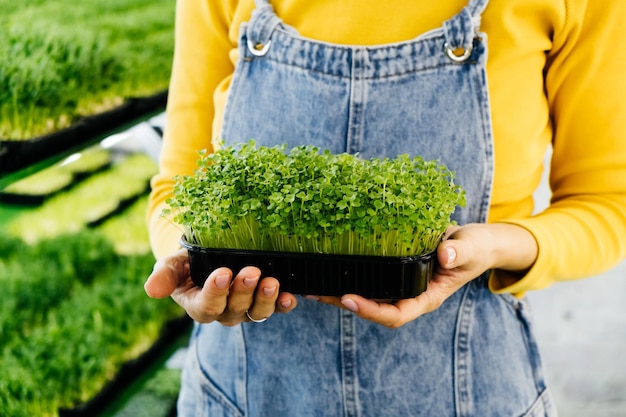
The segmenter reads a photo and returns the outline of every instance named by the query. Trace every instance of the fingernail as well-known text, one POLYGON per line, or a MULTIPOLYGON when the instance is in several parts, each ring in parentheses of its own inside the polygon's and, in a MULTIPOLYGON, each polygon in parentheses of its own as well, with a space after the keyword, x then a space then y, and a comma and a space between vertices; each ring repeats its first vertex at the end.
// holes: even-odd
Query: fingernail
POLYGON ((287 308, 291 306, 292 305, 292 301, 289 299, 288 299, 281 302, 280 301, 280 305, 284 308, 287 308))
POLYGON ((358 305, 351 299, 345 299, 341 301, 344 306, 345 307, 349 310, 353 312, 357 312, 358 310, 358 305))
POLYGON ((255 286, 258 281, 258 278, 250 278, 248 277, 243 279, 244 286, 250 288, 254 286, 255 286))
POLYGON ((229 286, 230 282, 230 276, 228 275, 217 275, 215 279, 215 284, 217 288, 223 289, 229 286))
POLYGON ((448 265, 449 264, 453 263, 456 259, 457 254, 455 249, 451 247, 449 247, 446 249, 448 258, 447 261, 448 265))
POLYGON ((304 298, 310 300, 315 301, 319 301, 320 298, 318 296, 312 295, 307 295, 305 296, 304 297, 304 298))
POLYGON ((263 292, 267 297, 271 296, 275 293, 276 289, 276 286, 271 286, 273 287, 267 287, 263 288, 263 292))

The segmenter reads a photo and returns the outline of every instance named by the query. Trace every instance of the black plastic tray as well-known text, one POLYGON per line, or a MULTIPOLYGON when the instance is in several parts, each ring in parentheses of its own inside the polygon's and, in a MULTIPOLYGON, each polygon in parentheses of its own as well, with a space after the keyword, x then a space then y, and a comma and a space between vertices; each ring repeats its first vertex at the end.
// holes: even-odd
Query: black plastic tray
POLYGON ((96 138, 107 134, 139 118, 164 109, 167 101, 168 91, 162 91, 151 96, 143 97, 129 98, 121 105, 113 109, 95 115, 83 117, 71 126, 46 135, 24 140, 4 140, 0 138, 0 174, 7 174, 24 168, 66 151, 89 143, 96 138))
POLYGON ((46 194, 21 194, 6 192, 0 192, 0 203, 16 205, 31 206, 38 206, 44 203, 46 200, 55 195, 70 188, 73 185, 70 183, 63 187, 46 194))
POLYGON ((340 296, 346 294, 355 294, 374 299, 401 299, 414 297, 425 291, 434 270, 436 259, 435 253, 418 256, 396 257, 353 255, 341 255, 245 250, 205 248, 190 244, 183 237, 179 243, 188 250, 192 281, 201 288, 211 271, 223 266, 231 268, 235 274, 245 266, 256 266, 261 269, 263 276, 272 276, 279 280, 281 291, 297 294, 340 296))
POLYGON ((49 192, 40 194, 36 193, 32 194, 27 194, 15 193, 4 191, 0 191, 0 203, 27 206, 38 206, 42 204, 47 200, 61 193, 66 191, 75 186, 81 181, 96 173, 106 170, 112 165, 109 162, 91 171, 82 171, 74 173, 71 180, 65 185, 49 192))

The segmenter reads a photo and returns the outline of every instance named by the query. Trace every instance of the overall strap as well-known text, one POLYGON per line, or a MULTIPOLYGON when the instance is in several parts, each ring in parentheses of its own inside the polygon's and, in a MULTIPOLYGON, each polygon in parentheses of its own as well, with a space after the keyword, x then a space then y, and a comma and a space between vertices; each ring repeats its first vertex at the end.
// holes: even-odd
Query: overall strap
POLYGON ((256 8, 253 10, 251 18, 247 25, 246 32, 249 45, 259 48, 269 47, 271 35, 275 28, 283 22, 280 19, 274 11, 268 0, 255 0, 256 8))
MULTIPOLYGON (((478 17, 482 14, 486 7, 489 1, 490 0, 470 0, 470 2, 468 6, 467 6, 473 17, 478 17)), ((256 0, 259 1, 264 1, 262 0, 256 0)))
POLYGON ((446 53, 451 60, 458 62, 463 62, 468 59, 472 52, 474 41, 477 35, 480 25, 481 15, 487 5, 488 0, 470 0, 470 3, 457 14, 450 19, 444 22, 443 29, 446 40, 445 49, 446 53))

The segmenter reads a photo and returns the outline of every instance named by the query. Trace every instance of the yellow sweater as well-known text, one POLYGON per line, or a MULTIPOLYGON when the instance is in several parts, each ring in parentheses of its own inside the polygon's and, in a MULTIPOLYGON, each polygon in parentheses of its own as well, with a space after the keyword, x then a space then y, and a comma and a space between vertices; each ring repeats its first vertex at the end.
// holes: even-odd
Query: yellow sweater
MULTIPOLYGON (((491 0, 483 15, 481 28, 488 36, 489 55, 487 67, 495 143, 495 177, 489 222, 514 222, 529 230, 538 241, 539 255, 533 268, 515 284, 502 289, 496 274, 491 279, 491 290, 518 293, 547 286, 552 282, 579 278, 599 273, 626 257, 626 57, 626 3, 622 0, 491 0), (551 206, 541 214, 533 216, 533 193, 541 179, 544 152, 552 142, 553 148, 550 182, 553 193, 551 206)), ((153 179, 149 213, 152 246, 156 257, 162 257, 177 248, 180 231, 160 216, 165 200, 171 192, 174 174, 191 174, 195 168, 199 149, 212 149, 211 140, 218 137, 227 91, 237 57, 238 25, 249 19, 255 0, 177 0, 176 48, 168 106, 168 123, 164 138, 159 174, 153 179)), ((408 40, 437 27, 467 4, 467 0, 439 2, 420 0, 277 0, 273 2, 277 14, 303 36, 337 44, 371 45, 408 40)))

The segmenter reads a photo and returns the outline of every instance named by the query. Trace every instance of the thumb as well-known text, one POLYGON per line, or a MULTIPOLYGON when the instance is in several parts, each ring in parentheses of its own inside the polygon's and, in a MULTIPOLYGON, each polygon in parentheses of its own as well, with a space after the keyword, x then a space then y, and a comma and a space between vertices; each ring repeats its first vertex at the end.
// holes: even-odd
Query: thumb
POLYGON ((162 268, 156 267, 147 279, 144 285, 144 289, 147 295, 152 298, 164 298, 170 296, 176 288, 177 278, 173 272, 173 271, 167 268, 162 268))
POLYGON ((452 269, 458 265, 458 251, 456 247, 456 242, 452 241, 445 241, 439 245, 437 252, 439 266, 445 269, 452 269))
POLYGON ((484 226, 480 225, 467 225, 457 230, 446 239, 440 243, 437 252, 439 266, 442 270, 469 271, 478 275, 483 272, 489 267, 488 263, 489 257, 489 247, 485 248, 491 240, 483 231, 484 226))
POLYGON ((144 289, 148 296, 155 298, 164 298, 171 295, 181 282, 185 281, 189 275, 189 267, 186 252, 178 252, 176 254, 160 260, 155 263, 153 271, 147 279, 144 285, 144 289))

